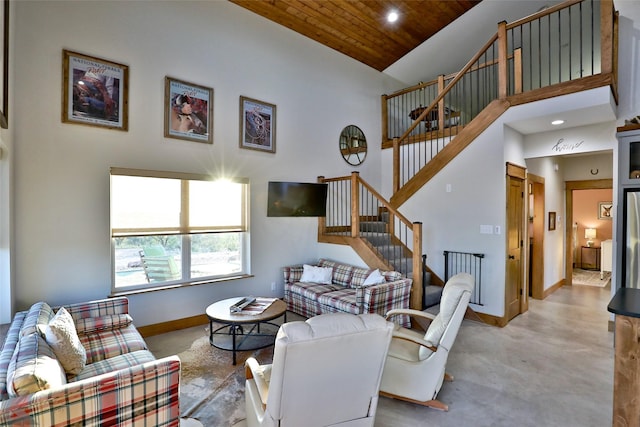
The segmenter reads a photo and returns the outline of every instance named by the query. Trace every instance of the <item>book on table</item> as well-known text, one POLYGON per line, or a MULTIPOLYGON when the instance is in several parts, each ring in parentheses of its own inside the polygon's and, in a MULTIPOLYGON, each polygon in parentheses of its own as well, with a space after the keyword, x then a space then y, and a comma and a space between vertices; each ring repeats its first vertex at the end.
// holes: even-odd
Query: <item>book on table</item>
POLYGON ((239 310, 235 309, 231 309, 231 313, 247 315, 257 315, 261 314, 271 306, 278 298, 256 297, 246 297, 239 301, 241 307, 239 310))

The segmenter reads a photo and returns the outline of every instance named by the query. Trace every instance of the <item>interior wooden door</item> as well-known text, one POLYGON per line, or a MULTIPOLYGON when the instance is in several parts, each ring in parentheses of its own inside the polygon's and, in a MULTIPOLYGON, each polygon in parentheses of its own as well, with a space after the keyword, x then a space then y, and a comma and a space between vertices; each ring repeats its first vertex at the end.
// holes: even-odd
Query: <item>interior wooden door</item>
POLYGON ((506 321, 510 320, 520 313, 523 305, 523 264, 522 259, 524 240, 523 234, 524 192, 524 169, 522 177, 508 174, 507 179, 507 248, 505 292, 505 311, 506 321))
POLYGON ((544 182, 544 178, 529 174, 528 179, 531 186, 531 191, 530 198, 533 199, 533 206, 530 206, 530 210, 529 235, 531 250, 529 254, 530 268, 530 297, 538 299, 543 299, 544 295, 544 223, 545 220, 544 215, 545 210, 544 199, 545 187, 544 182))

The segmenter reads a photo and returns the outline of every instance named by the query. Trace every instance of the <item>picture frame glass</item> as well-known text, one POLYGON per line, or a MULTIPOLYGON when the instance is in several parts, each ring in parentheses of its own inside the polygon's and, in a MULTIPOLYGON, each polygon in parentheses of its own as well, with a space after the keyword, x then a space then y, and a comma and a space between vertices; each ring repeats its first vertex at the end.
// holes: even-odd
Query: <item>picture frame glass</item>
POLYGON ((64 81, 63 108, 62 122, 105 127, 126 130, 128 126, 128 66, 70 51, 63 50, 63 77, 64 81))
POLYGON ((240 98, 240 148, 250 149, 275 153, 276 106, 271 104, 242 96, 240 98))
POLYGON ((213 140, 213 100, 214 92, 211 88, 183 81, 169 77, 165 77, 165 137, 212 144, 213 140))

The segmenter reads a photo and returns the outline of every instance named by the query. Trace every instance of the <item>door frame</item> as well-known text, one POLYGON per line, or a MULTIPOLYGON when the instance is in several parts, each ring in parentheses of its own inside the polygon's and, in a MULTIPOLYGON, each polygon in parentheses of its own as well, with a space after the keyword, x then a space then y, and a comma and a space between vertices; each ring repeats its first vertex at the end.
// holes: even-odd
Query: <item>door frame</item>
POLYGON ((598 180, 565 181, 565 267, 565 286, 572 286, 573 264, 573 259, 571 251, 573 240, 572 234, 573 214, 573 190, 606 189, 613 189, 613 179, 600 179, 598 180))

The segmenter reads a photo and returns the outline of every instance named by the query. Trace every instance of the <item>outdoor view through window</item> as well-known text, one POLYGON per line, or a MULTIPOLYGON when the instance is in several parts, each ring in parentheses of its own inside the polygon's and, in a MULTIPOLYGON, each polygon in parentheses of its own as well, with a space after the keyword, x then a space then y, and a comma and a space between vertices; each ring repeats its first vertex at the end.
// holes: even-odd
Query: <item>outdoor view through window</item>
POLYGON ((198 175, 111 168, 111 221, 113 268, 113 285, 118 291, 161 286, 168 284, 206 281, 248 273, 244 255, 248 249, 248 230, 246 224, 248 183, 241 181, 214 181, 198 175))

